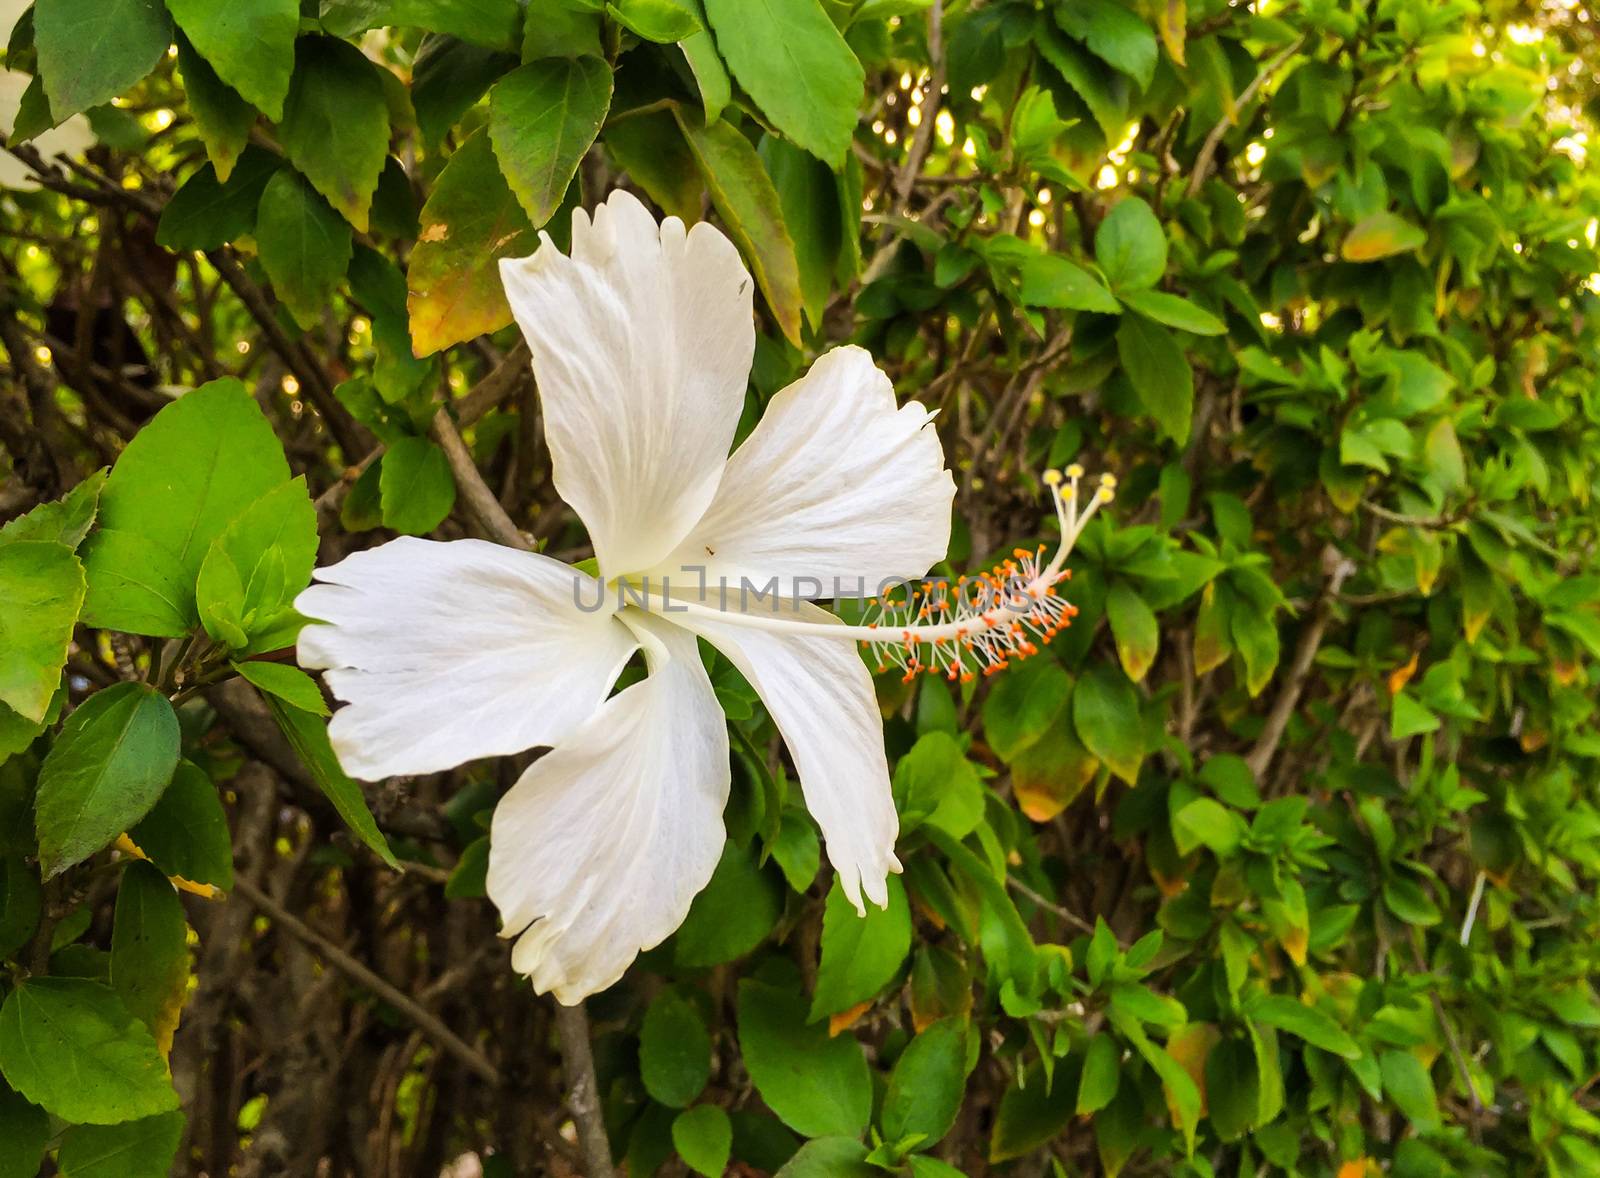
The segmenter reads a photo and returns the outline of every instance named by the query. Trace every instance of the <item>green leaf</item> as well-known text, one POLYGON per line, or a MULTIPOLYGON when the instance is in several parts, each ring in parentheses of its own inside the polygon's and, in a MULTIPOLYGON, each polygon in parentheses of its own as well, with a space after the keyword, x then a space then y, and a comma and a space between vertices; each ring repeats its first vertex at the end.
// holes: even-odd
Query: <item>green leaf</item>
POLYGON ((49 1118, 45 1112, 0 1083, 0 1178, 37 1178, 45 1152, 52 1135, 49 1118))
POLYGON ((280 169, 265 185, 258 207, 255 231, 262 264, 276 293, 302 328, 309 329, 320 322, 345 274, 352 254, 353 239, 350 227, 293 169, 280 169))
POLYGON ((224 183, 231 178, 234 167, 246 149, 249 134, 257 118, 256 110, 218 77, 213 69, 184 37, 179 34, 177 68, 182 80, 189 110, 218 180, 224 183))
POLYGON ((166 698, 144 683, 121 683, 95 693, 71 714, 40 770, 36 803, 36 828, 39 840, 41 868, 47 880, 98 851, 148 813, 171 779, 178 760, 180 736, 176 715, 166 698))
POLYGON ((714 30, 717 45, 735 77, 765 115, 788 138, 836 169, 843 165, 852 140, 863 95, 864 70, 818 0, 705 0, 705 10, 714 30))
POLYGON ((887 880, 889 903, 885 910, 868 903, 863 917, 845 896, 836 875, 825 904, 821 940, 821 955, 810 1016, 814 1020, 837 1013, 876 996, 899 972, 910 950, 911 922, 905 890, 898 876, 890 875, 887 880))
POLYGON ((1004 877, 962 843, 934 827, 927 829, 928 838, 978 891, 981 897, 982 917, 979 923, 980 944, 992 977, 1005 978, 1019 984, 1027 984, 1033 976, 1038 952, 1031 936, 1004 885, 1004 877))
POLYGON ((799 148, 768 134, 762 138, 758 152, 778 195, 783 220, 794 243, 806 320, 816 329, 820 327, 837 268, 843 233, 838 212, 837 180, 825 165, 799 148))
POLYGON ((233 867, 230 828, 216 789, 205 772, 189 761, 180 761, 168 786, 154 808, 129 832, 131 839, 165 875, 178 877, 197 883, 211 884, 225 891, 232 887, 233 867))
POLYGON ((1074 0, 1055 8, 1056 20, 1064 30, 1087 45, 1091 52, 1111 66, 1134 79, 1141 88, 1149 88, 1152 79, 1158 54, 1155 33, 1138 15, 1115 0, 1074 0))
POLYGON ((791 343, 799 344, 803 301, 795 245, 784 222, 778 195, 754 148, 740 132, 724 121, 703 125, 697 116, 675 108, 675 116, 710 192, 714 204, 751 267, 781 330, 791 343))
POLYGON ((1154 612, 1139 593, 1124 581, 1119 579, 1114 581, 1107 595, 1106 612, 1122 667, 1132 682, 1141 682, 1152 666, 1159 648, 1159 625, 1154 612))
POLYGON ((989 1161, 996 1163, 1032 1153, 1067 1127, 1073 1116, 1073 1094, 1071 1085, 1064 1083, 1051 1084, 1040 1065, 1034 1064, 1028 1067, 1017 1083, 1007 1088, 1001 1098, 989 1146, 989 1161))
POLYGON ((1271 616, 1251 601, 1239 601, 1231 612, 1231 637, 1245 665, 1245 683, 1248 693, 1253 697, 1259 694, 1270 680, 1280 658, 1280 649, 1277 628, 1271 616))
POLYGON ((0 958, 9 957, 28 942, 37 928, 42 908, 42 889, 37 873, 19 853, 0 856, 0 958))
POLYGON ((770 856, 779 865, 792 891, 803 894, 815 879, 820 868, 820 839, 815 825, 803 808, 789 807, 784 810, 777 837, 769 845, 770 856))
POLYGON ((171 1171, 184 1129, 184 1114, 179 1110, 114 1125, 80 1125, 69 1128, 63 1137, 58 1162, 60 1173, 68 1178, 167 1178, 171 1171))
POLYGON ((915 1136, 922 1138, 914 1148, 930 1149, 953 1128, 965 1093, 967 1042, 966 1024, 961 1019, 947 1018, 931 1024, 911 1041, 894 1065, 883 1100, 880 1122, 885 1139, 891 1142, 915 1136))
POLYGON ((180 560, 144 535, 101 527, 91 537, 84 552, 88 584, 82 619, 86 624, 137 634, 170 637, 183 637, 197 620, 194 581, 186 578, 180 560))
POLYGON ((1289 995, 1262 995, 1247 1006, 1247 1014, 1255 1021, 1293 1034, 1311 1045, 1348 1059, 1358 1059, 1363 1055, 1360 1047, 1331 1017, 1289 995))
POLYGON ((28 721, 7 706, 0 703, 0 764, 12 756, 27 749, 44 729, 46 723, 28 721))
POLYGON ((1108 1106, 1116 1095, 1120 1084, 1121 1048, 1108 1033, 1102 1031, 1096 1033, 1089 1041, 1080 1078, 1076 1101, 1076 1113, 1080 1116, 1093 1114, 1108 1106))
POLYGON ((826 1136, 806 1142, 778 1172, 775 1178, 882 1178, 883 1171, 865 1162, 869 1150, 854 1138, 839 1136, 826 1136))
POLYGON ((239 381, 227 378, 204 385, 162 409, 129 443, 114 467, 101 499, 100 528, 85 542, 84 557, 89 579, 83 619, 93 626, 159 636, 182 636, 196 621, 192 589, 210 545, 232 519, 266 493, 289 480, 289 470, 281 446, 258 405, 239 381))
POLYGON ((147 862, 134 861, 125 869, 117 896, 111 948, 111 983, 129 1012, 141 1020, 154 1036, 164 1056, 170 1050, 189 976, 186 918, 175 889, 159 869, 147 862))
POLYGON ((1079 678, 1073 693, 1073 723, 1079 739, 1086 748, 1106 764, 1114 774, 1130 785, 1135 785, 1144 750, 1138 696, 1131 684, 1120 672, 1104 667, 1094 667, 1079 678))
POLYGON ((1385 1050, 1379 1056, 1379 1066, 1385 1095, 1416 1128, 1419 1132, 1427 1132, 1440 1126, 1440 1115, 1435 1088, 1429 1070, 1416 1056, 1407 1051, 1385 1050))
POLYGON ((489 133, 502 170, 535 228, 546 224, 559 208, 577 170, 603 124, 612 97, 612 71, 600 58, 586 56, 574 58, 548 58, 528 63, 502 78, 491 93, 489 133))
POLYGON ((859 1136, 868 1123, 872 1104, 871 1078, 861 1047, 852 1035, 829 1036, 826 1024, 808 1022, 804 997, 790 989, 746 977, 739 982, 737 1008, 738 1035, 744 1063, 762 1099, 783 1122, 804 1136, 859 1136))
POLYGON ((749 953, 771 932, 781 914, 783 903, 782 886, 771 871, 758 865, 751 850, 728 841, 710 882, 693 900, 688 914, 675 936, 675 959, 680 966, 701 967, 720 965, 749 953))
POLYGON ((1119 201, 1104 218, 1096 230, 1094 243, 1096 259, 1114 289, 1119 293, 1149 288, 1159 281, 1166 269, 1168 248, 1163 228, 1149 205, 1141 198, 1130 196, 1119 201))
POLYGON ((1402 690, 1394 694, 1391 704, 1391 738, 1395 740, 1438 731, 1442 724, 1437 716, 1409 692, 1402 690))
POLYGON ((205 621, 208 574, 237 587, 238 624, 251 639, 280 628, 295 596, 309 583, 318 545, 315 508, 302 475, 273 489, 236 517, 210 545, 197 586, 197 603, 205 621))
POLYGON ((517 44, 516 35, 522 21, 519 0, 387 0, 387 12, 379 22, 420 28, 457 37, 496 49, 515 49, 517 44))
POLYGON ((1193 373, 1181 347, 1167 330, 1137 315, 1124 315, 1119 323, 1116 339, 1118 354, 1125 372, 1144 406, 1167 436, 1181 446, 1187 442, 1190 433, 1194 396, 1193 373))
POLYGON ((489 840, 487 836, 480 836, 463 849, 445 884, 444 893, 447 899, 481 899, 487 897, 487 874, 489 850, 489 840))
POLYGON ((675 1149, 690 1169, 706 1178, 720 1178, 726 1171, 732 1148, 732 1128, 727 1112, 717 1105, 701 1105, 681 1112, 673 1121, 671 1133, 675 1149))
POLYGON ((701 29, 681 39, 680 45, 700 92, 704 116, 707 122, 714 122, 732 100, 731 78, 709 29, 701 0, 688 0, 701 29))
POLYGON ((684 0, 615 0, 605 5, 606 14, 633 33, 646 40, 662 44, 676 42, 704 30, 695 12, 684 0))
POLYGON ((925 822, 959 839, 971 833, 982 820, 986 794, 977 771, 953 737, 943 730, 924 734, 896 765, 892 785, 897 807, 908 831, 925 822))
POLYGON ((38 0, 32 17, 39 70, 54 118, 59 121, 118 96, 149 74, 161 60, 172 40, 172 21, 160 0, 38 0))
POLYGON ((89 476, 61 499, 43 503, 0 527, 0 546, 28 541, 57 543, 75 551, 87 535, 97 515, 99 499, 108 473, 102 469, 89 476))
POLYGON ((227 0, 226 4, 210 0, 167 0, 167 5, 178 26, 223 82, 275 121, 282 118, 295 62, 295 43, 299 27, 299 0, 227 0))
POLYGON ((172 1111, 179 1105, 165 1063, 150 1032, 125 1008, 114 990, 99 982, 78 978, 34 977, 18 985, 0 1009, 0 1070, 12 1087, 29 1100, 71 1123, 112 1124, 172 1111))
POLYGON ((606 128, 603 143, 618 166, 626 171, 630 179, 667 213, 691 224, 700 217, 705 189, 697 161, 673 115, 664 110, 644 114, 631 114, 606 128))
POLYGON ((1235 813, 1211 798, 1199 796, 1183 807, 1173 818, 1173 836, 1180 854, 1187 854, 1200 845, 1204 845, 1220 857, 1225 857, 1237 850, 1247 831, 1244 821, 1235 813))
POLYGON ((85 593, 85 573, 82 565, 68 545, 47 541, 23 541, 0 545, 0 701, 30 723, 41 723, 59 684, 85 593))
POLYGON ((1261 805, 1262 800, 1252 772, 1247 762, 1236 754, 1222 753, 1209 758, 1201 767, 1197 776, 1199 781, 1209 786, 1219 799, 1236 808, 1252 809, 1261 805))
POLYGON ((51 114, 42 78, 36 75, 26 86, 18 100, 17 110, 11 131, 4 141, 8 144, 26 143, 59 125, 60 121, 51 114))
POLYGON ((1341 257, 1348 262, 1369 262, 1416 250, 1428 242, 1426 232, 1398 215, 1383 210, 1363 219, 1352 228, 1341 245, 1341 257))
POLYGON ((245 661, 232 663, 233 669, 262 692, 275 696, 303 711, 326 717, 330 712, 317 684, 306 672, 288 664, 256 661, 245 661))
POLYGON ((366 233, 370 204, 386 162, 390 132, 389 111, 378 69, 352 44, 330 37, 306 37, 298 41, 293 79, 278 132, 289 160, 352 226, 366 233))
POLYGON ((1206 1056, 1203 1072, 1210 1119, 1214 1130, 1226 1141, 1236 1140, 1259 1122, 1261 1103, 1260 1073, 1251 1042, 1241 1039, 1224 1037, 1206 1056))
MULTIPOLYGON (((424 40, 412 68, 411 98, 425 145, 432 151, 464 114, 477 103, 499 77, 517 66, 518 59, 515 55, 494 51, 450 37, 432 37, 424 40)), ((529 21, 528 35, 531 40, 542 24, 529 21)), ((529 57, 550 55, 540 52, 529 57)))
POLYGON ((281 164, 270 152, 252 146, 244 148, 226 183, 220 181, 214 165, 208 162, 190 176, 166 204, 156 230, 157 243, 172 251, 209 250, 256 232, 258 211, 265 189, 281 164))
POLYGON ((521 61, 531 62, 550 57, 604 56, 601 40, 602 16, 597 5, 590 5, 587 0, 553 0, 541 8, 541 20, 525 20, 521 61))
POLYGON ((433 531, 449 514, 456 500, 456 484, 446 456, 440 447, 427 438, 405 437, 396 440, 385 453, 380 476, 380 491, 384 526, 408 534, 421 535, 433 531))
POLYGON ((356 836, 389 866, 399 871, 400 865, 375 821, 358 784, 346 775, 337 761, 328 738, 326 726, 320 717, 290 705, 274 695, 264 695, 264 699, 283 733, 312 774, 318 786, 356 836))
POLYGON ((1209 336, 1226 334, 1226 323, 1211 313, 1181 297, 1156 290, 1121 291, 1122 300, 1136 312, 1154 321, 1188 333, 1209 336))
POLYGON ((1057 309, 1066 309, 1116 314, 1122 311, 1119 302, 1100 281, 1084 269, 1058 255, 1048 254, 1026 258, 1021 268, 1021 300, 1025 305, 1057 309))
MULTIPOLYGON (((345 401, 357 418, 370 427, 386 444, 412 429, 411 411, 397 412, 392 408, 409 401, 414 405, 439 383, 439 361, 435 358, 419 359, 413 355, 406 306, 406 279, 398 264, 369 247, 356 246, 348 274, 352 298, 366 309, 372 320, 373 345, 377 353, 370 379, 357 375, 336 387, 335 396, 345 401), (347 394, 359 389, 357 404, 346 400, 347 394)), ((415 225, 405 236, 414 236, 415 225)))
POLYGON ((478 131, 457 149, 441 172, 421 212, 421 230, 409 261, 408 278, 412 344, 419 357, 508 325, 512 317, 498 272, 499 259, 531 254, 538 241, 522 207, 501 174, 487 131, 478 131))
POLYGON ((1055 659, 1039 658, 1025 661, 996 677, 982 707, 983 727, 989 746, 1001 760, 1009 762, 1037 742, 1055 722, 1070 698, 1073 682, 1055 659))
POLYGON ((1430 927, 1440 922, 1442 917, 1438 907, 1419 884, 1408 878, 1398 876, 1385 882, 1382 891, 1385 904, 1391 912, 1405 922, 1422 927, 1430 927))
POLYGON ((698 1007, 675 990, 668 989, 661 992, 650 1005, 642 1024, 639 1045, 640 1078, 650 1096, 664 1105, 682 1108, 692 1103, 704 1088, 711 1071, 711 1039, 698 1007))

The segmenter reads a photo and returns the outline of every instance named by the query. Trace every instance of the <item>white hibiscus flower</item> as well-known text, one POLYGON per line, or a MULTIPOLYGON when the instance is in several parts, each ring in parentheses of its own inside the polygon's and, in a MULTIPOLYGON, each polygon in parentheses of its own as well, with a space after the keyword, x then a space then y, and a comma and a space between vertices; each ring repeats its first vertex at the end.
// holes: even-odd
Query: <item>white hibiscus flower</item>
POLYGON ((499 803, 492 821, 488 890, 515 945, 513 966, 568 1004, 614 984, 635 957, 676 930, 718 862, 725 839, 721 816, 731 783, 726 722, 696 647, 702 637, 729 659, 759 693, 782 735, 846 896, 885 905, 897 829, 878 707, 857 640, 880 646, 898 665, 956 673, 1026 651, 1070 612, 1050 592, 1081 520, 1063 513, 1064 548, 1048 566, 1024 559, 1015 603, 948 606, 920 627, 908 607, 879 607, 876 626, 846 626, 808 599, 920 576, 946 553, 954 488, 927 410, 915 402, 898 407, 890 382, 860 347, 834 348, 773 399, 750 437, 729 457, 753 355, 752 281, 731 242, 710 224, 658 223, 632 195, 618 191, 590 219, 575 213, 570 257, 546 238, 534 256, 501 264, 511 305, 531 348, 556 488, 589 529, 599 577, 542 556, 474 540, 441 543, 404 537, 322 569, 295 604, 308 618, 298 653, 346 704, 330 721, 330 738, 347 772, 364 779, 438 771, 478 758, 549 746, 499 803), (648 676, 612 696, 619 672, 642 649, 648 676), (752 584, 778 591, 757 597, 739 589, 752 584))

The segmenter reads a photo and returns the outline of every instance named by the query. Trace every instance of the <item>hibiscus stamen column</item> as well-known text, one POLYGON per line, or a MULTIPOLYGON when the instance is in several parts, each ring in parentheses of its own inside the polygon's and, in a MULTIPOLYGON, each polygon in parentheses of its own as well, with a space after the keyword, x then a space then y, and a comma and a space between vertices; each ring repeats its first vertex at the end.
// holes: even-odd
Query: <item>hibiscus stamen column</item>
POLYGON ((1083 530, 1100 507, 1114 499, 1116 479, 1104 474, 1084 505, 1082 496, 1083 468, 1075 464, 1065 471, 1047 470, 1042 477, 1051 494, 1062 538, 1047 563, 1043 547, 1018 549, 990 570, 954 579, 935 578, 907 584, 902 595, 888 594, 871 600, 865 620, 855 625, 803 620, 775 611, 725 610, 695 602, 664 601, 667 608, 711 616, 739 626, 820 637, 857 640, 877 654, 879 671, 899 667, 908 683, 918 674, 939 674, 951 681, 969 682, 980 673, 988 676, 1032 655, 1069 624, 1078 611, 1056 588, 1071 575, 1065 564, 1083 530))

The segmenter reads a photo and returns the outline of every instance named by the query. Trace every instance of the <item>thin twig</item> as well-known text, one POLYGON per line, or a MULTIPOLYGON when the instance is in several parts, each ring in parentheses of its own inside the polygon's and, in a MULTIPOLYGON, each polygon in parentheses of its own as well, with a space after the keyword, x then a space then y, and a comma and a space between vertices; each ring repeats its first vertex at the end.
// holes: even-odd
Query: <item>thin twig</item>
POLYGON ((1059 917, 1079 930, 1092 935, 1095 931, 1095 926, 1082 917, 1060 905, 1055 903, 1012 876, 1007 875, 1006 880, 1007 885, 1030 901, 1059 917))
POLYGON ((333 942, 291 914, 263 890, 242 875, 235 878, 233 889, 274 921, 316 950, 327 961, 353 980, 371 990, 411 1020, 416 1026, 488 1083, 498 1086, 502 1081, 501 1073, 483 1054, 455 1034, 443 1021, 333 942))
MULTIPOLYGON (((1187 189, 1187 196, 1195 197, 1210 173, 1214 156, 1222 138, 1233 121, 1225 116, 1209 132, 1196 159, 1187 189)), ((1249 103, 1260 89, 1304 44, 1306 38, 1302 35, 1272 58, 1239 95, 1233 105, 1236 113, 1249 103)))
POLYGON ((533 546, 519 530, 484 481, 446 409, 441 407, 436 413, 430 431, 445 453, 466 508, 481 531, 496 542, 510 547, 531 551, 533 546))
POLYGON ((946 78, 946 67, 942 38, 942 0, 936 0, 929 6, 927 40, 929 59, 932 65, 931 76, 925 89, 920 111, 920 121, 903 165, 895 180, 896 199, 894 210, 896 214, 905 214, 932 142, 946 78))
POLYGON ((1246 759, 1257 781, 1262 781, 1305 686, 1325 632, 1334 615, 1334 605, 1344 582, 1355 569, 1353 563, 1335 554, 1332 569, 1312 620, 1302 635, 1287 677, 1268 715, 1259 738, 1246 759))
POLYGON ((571 1006, 555 1002, 556 1021, 568 1090, 568 1104, 576 1125, 588 1178, 615 1178, 607 1133, 599 1103, 596 1076, 590 1043, 589 1025, 583 1003, 571 1006))

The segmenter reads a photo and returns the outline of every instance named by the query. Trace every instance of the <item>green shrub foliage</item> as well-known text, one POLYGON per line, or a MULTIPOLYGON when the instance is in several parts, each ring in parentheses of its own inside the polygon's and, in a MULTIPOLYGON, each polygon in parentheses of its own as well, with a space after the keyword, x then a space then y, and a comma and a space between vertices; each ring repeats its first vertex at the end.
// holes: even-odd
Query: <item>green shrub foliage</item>
POLYGON ((0 848, 0 1175, 430 1174, 472 1152, 489 1175, 587 1172, 598 1124, 627 1173, 779 1175, 1600 1175, 1596 681, 1600 673, 1597 185, 1582 166, 1600 56, 1587 4, 1470 0, 531 0, 36 0, 11 31, 5 62, 19 100, 6 158, 44 171, 0 203, 0 848), (533 386, 496 272, 618 186, 729 233, 759 284, 760 339, 745 423, 825 345, 861 342, 936 421, 959 488, 950 572, 1050 539, 1039 471, 1076 462, 1121 482, 1071 562, 1076 623, 1039 656, 993 679, 879 683, 902 831, 889 908, 859 919, 833 884, 770 719, 732 667, 712 663, 736 759, 725 858, 680 932, 588 1005, 598 1090, 568 1106, 555 1008, 514 975, 484 892, 488 815, 519 761, 362 787, 333 758, 319 683, 293 665, 294 599, 313 567, 395 534, 493 535, 493 501, 549 551, 581 559, 585 537, 552 488, 533 386), (52 164, 57 123, 93 146, 52 164))

